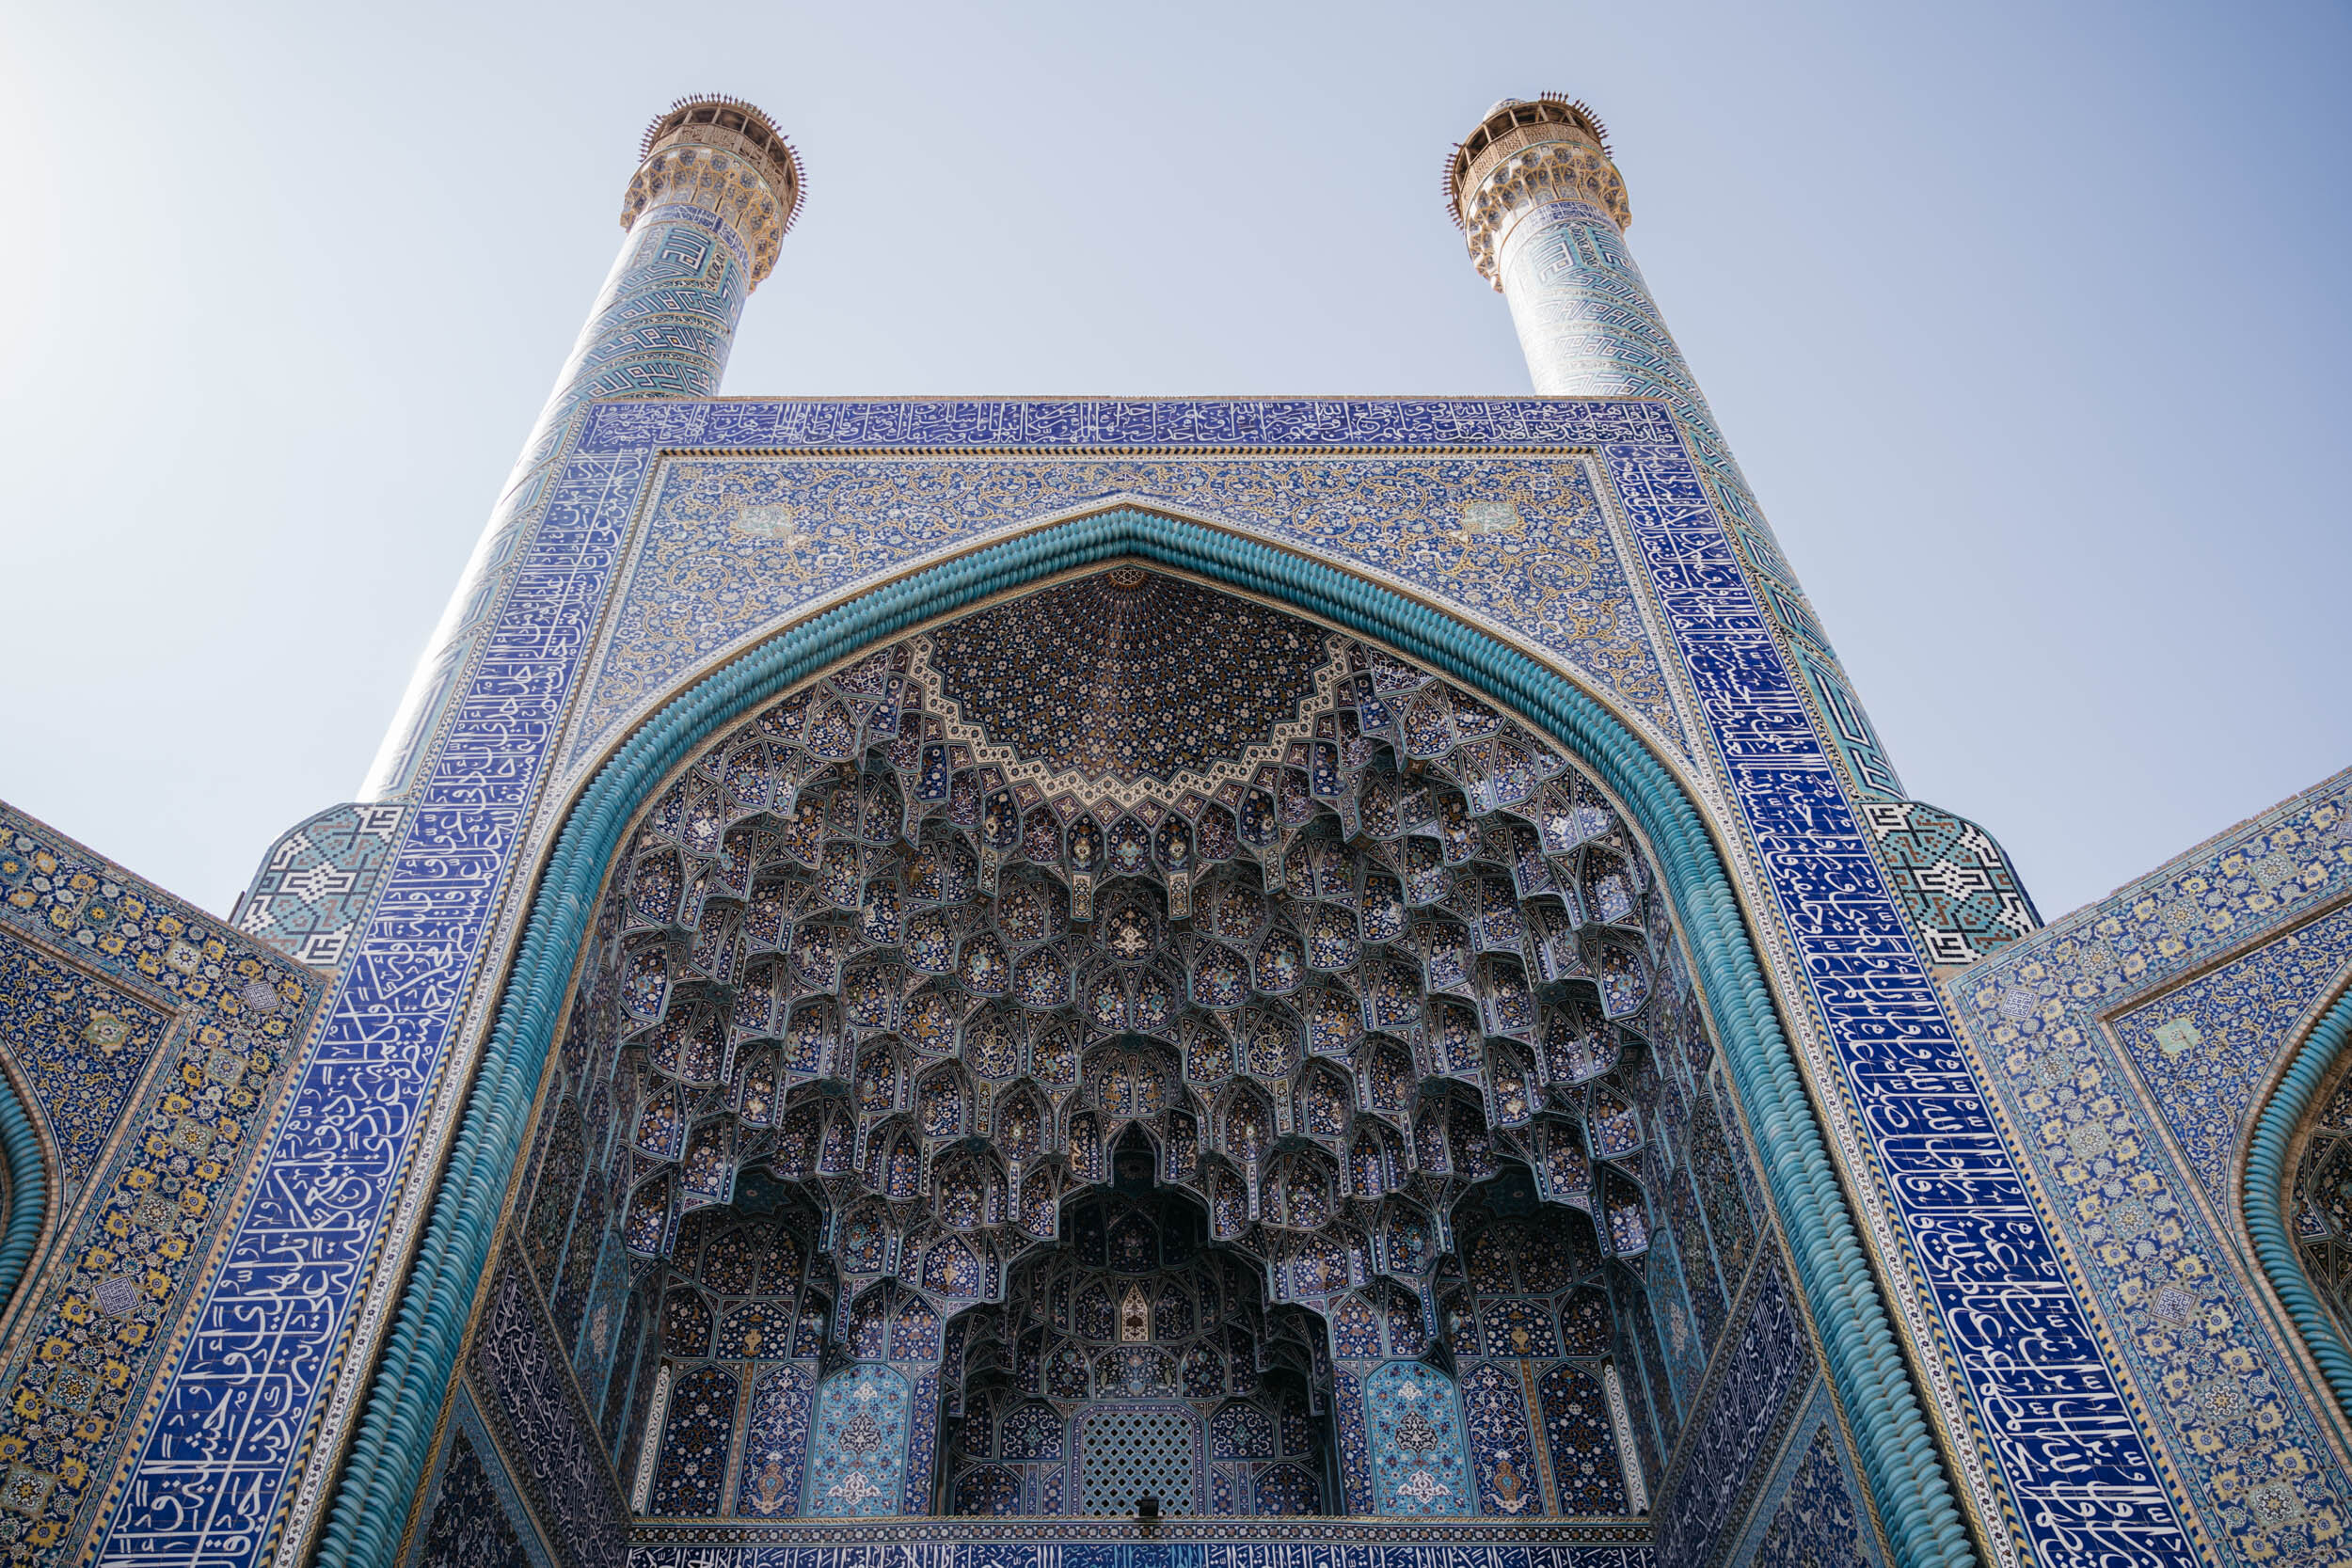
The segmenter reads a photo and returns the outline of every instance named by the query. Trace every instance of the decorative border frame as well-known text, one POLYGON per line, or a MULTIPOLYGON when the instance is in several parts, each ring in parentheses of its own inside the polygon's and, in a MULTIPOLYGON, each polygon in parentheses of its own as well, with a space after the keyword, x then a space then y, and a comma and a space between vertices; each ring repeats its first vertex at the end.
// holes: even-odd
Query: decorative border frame
POLYGON ((655 1546, 722 1552, 730 1547, 863 1545, 888 1548, 928 1544, 972 1546, 1013 1543, 1073 1546, 1130 1542, 1216 1545, 1302 1543, 1316 1545, 1438 1545, 1453 1548, 1574 1544, 1652 1545, 1648 1520, 1568 1518, 1531 1522, 1485 1516, 1168 1516, 1149 1527, 1130 1517, 1074 1514, 842 1518, 678 1523, 663 1519, 639 1521, 629 1533, 632 1553, 655 1546))
POLYGON ((1343 1521, 1325 1521, 1339 1526, 1311 1538, 1240 1529, 1200 1540, 1164 1526, 1157 1534, 1090 1535, 1083 1539, 1010 1539, 983 1535, 948 1541, 934 1535, 818 1544, 764 1543, 721 1545, 646 1542, 632 1544, 625 1568, 1663 1568, 1648 1544, 1595 1544, 1518 1535, 1438 1537, 1348 1528, 1343 1521))
MULTIPOLYGON (((1597 464, 1596 439, 1641 440, 1653 435, 1635 416, 1653 412, 1645 403, 1577 405, 1577 414, 1619 416, 1618 429, 1498 431, 1475 440, 1468 420, 1440 437, 1392 445, 1359 436, 1327 444, 1238 445, 1229 438, 1194 445, 1081 441, 1075 445, 949 443, 790 445, 788 429, 762 425, 747 444, 652 444, 628 519, 617 537, 610 588, 553 750, 549 779, 558 789, 578 789, 628 736, 655 717, 670 699, 660 694, 634 699, 612 719, 597 714, 609 657, 621 629, 673 465, 721 462, 745 464, 889 460, 893 462, 1314 462, 1577 461, 1588 474, 1636 615, 1658 657, 1672 724, 1644 713, 1597 677, 1510 622, 1381 565, 1350 557, 1347 570, 1414 603, 1427 604, 1505 644, 1560 663, 1635 735, 1660 752, 1703 799, 1717 782, 1704 769, 1704 720, 1688 674, 1674 659, 1667 615, 1636 551, 1623 506, 1597 464)), ((1316 542, 1213 509, 1189 506, 1165 495, 1121 490, 993 522, 969 535, 935 540, 875 576, 824 590, 806 600, 810 607, 843 602, 870 587, 1039 529, 1127 507, 1263 541, 1278 549, 1314 557, 1316 542)), ((776 635, 773 624, 746 628, 670 676, 672 694, 697 671, 723 669, 776 635)), ((610 409, 575 452, 628 451, 604 433, 617 410, 610 409)), ((708 405, 719 415, 737 411, 724 402, 708 405)), ((886 415, 893 409, 884 404, 860 411, 886 415)))
POLYGON ((1659 759, 1596 700, 1524 653, 1337 566, 1209 528, 1126 507, 1041 530, 929 568, 834 606, 704 678, 623 743, 567 815, 527 918, 523 939, 320 1544, 318 1560, 337 1568, 389 1568, 496 1225, 593 900, 622 828, 644 792, 699 741, 772 695, 848 656, 987 594, 1088 564, 1136 558, 1263 594, 1374 639, 1520 709, 1578 752, 1628 804, 1654 846, 1703 973, 1705 990, 1760 1151, 1838 1394, 1850 1416, 1899 1563, 1960 1563, 1974 1552, 1778 1017, 1722 856, 1697 809, 1659 759))
MULTIPOLYGON (((522 939, 532 880, 586 773, 557 768, 553 748, 581 701, 582 659, 607 617, 659 465, 684 450, 789 458, 796 451, 954 449, 968 456, 1073 445, 1139 455, 1311 449, 1423 457, 1454 448, 1512 453, 1559 449, 1611 464, 1599 492, 1623 559, 1649 562, 1633 583, 1653 637, 1665 639, 1667 600, 1738 641, 1755 608, 1696 483, 1671 413, 1651 401, 1390 397, 1385 398, 618 401, 578 405, 546 437, 564 460, 500 502, 461 590, 474 606, 462 642, 462 696, 436 702, 405 824, 276 1119, 199 1310, 174 1373, 161 1384, 125 1473, 155 1477, 161 1492, 123 1497, 86 1555, 126 1568, 212 1553, 231 1568, 299 1568, 311 1550, 437 1191, 432 1175, 452 1148, 505 975, 522 939), (382 1127, 385 1136, 348 1140, 355 1118, 382 1127), (1735 597, 1741 608, 1727 621, 1712 602, 1735 597), (178 1440, 160 1436, 162 1421, 183 1422, 178 1440), (192 1510, 175 1501, 193 1488, 204 1500, 192 1510)), ((810 615, 954 555, 952 548, 887 562, 859 582, 812 586, 781 618, 810 615)), ((1717 781, 1664 741, 1659 753, 1696 800, 1727 814, 1717 781)), ((1278 547, 1345 557, 1356 575, 1379 578, 1339 541, 1273 541, 1278 547)), ((1010 521, 968 549, 1072 518, 1067 513, 1010 521)), ((1692 672, 1666 660, 1681 713, 1697 711, 1692 672)), ((1955 1398, 1941 1360, 1921 1364, 1939 1409, 1955 1398)), ((1757 928, 1779 974, 1788 971, 1777 927, 1757 928)), ((1486 626, 1504 644, 1551 658, 1507 626, 1486 626)), ((1990 1494, 1963 1449, 1963 1471, 1980 1498, 1990 1494)), ((1089 516, 1129 498, 1103 497, 1089 516)), ((1483 625, 1474 608, 1447 612, 1483 625)))

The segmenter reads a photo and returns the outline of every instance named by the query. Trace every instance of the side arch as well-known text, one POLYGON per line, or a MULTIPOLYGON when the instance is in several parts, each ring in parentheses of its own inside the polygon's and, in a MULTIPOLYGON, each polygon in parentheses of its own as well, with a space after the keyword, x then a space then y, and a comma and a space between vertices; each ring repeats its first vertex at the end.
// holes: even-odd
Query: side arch
POLYGON ((0 1074, 0 1166, 5 1166, 4 1219, 0 1219, 0 1324, 8 1321, 31 1260, 40 1246, 50 1218, 51 1190, 50 1173, 56 1164, 31 1109, 12 1064, 0 1074))
POLYGON ((1074 569, 1131 557, 1266 597, 1377 641, 1523 713, 1585 762, 1627 806, 1654 848, 1702 975, 1708 1010, 1759 1145, 1768 1181, 1898 1563, 1972 1562, 1972 1547, 1746 928, 1724 861, 1696 807, 1661 761, 1599 703, 1534 658, 1435 610, 1324 562, 1197 524, 1124 507, 1041 530, 934 566, 836 606, 739 657, 672 702, 617 750, 570 810, 543 874, 446 1169, 321 1540, 319 1560, 335 1568, 389 1568, 483 1268, 604 872, 639 804, 702 741, 769 699, 866 648, 977 601, 1074 569))
POLYGON ((2242 1218, 2262 1273, 2326 1380, 2342 1415, 2352 1415, 2352 1351, 2335 1317, 2307 1271, 2290 1227, 2288 1214, 2295 1174, 2287 1165, 2295 1136, 2352 1037, 2352 990, 2345 991, 2324 1012, 2294 1053, 2277 1086, 2256 1118, 2249 1143, 2245 1178, 2241 1189, 2242 1218))

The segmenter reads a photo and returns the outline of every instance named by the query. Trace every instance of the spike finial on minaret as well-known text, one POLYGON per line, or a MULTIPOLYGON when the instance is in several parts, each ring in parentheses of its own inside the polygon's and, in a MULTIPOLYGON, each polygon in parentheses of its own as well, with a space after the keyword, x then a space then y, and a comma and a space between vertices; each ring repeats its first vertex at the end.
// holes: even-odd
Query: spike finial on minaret
POLYGON ((1613 163, 1604 125, 1586 104, 1559 94, 1546 93, 1532 101, 1506 99, 1498 102, 1448 157, 1443 192, 1450 214, 1464 233, 1480 273, 1502 291, 1499 258, 1502 238, 1519 216, 1537 205, 1561 200, 1580 201, 1603 211, 1621 232, 1629 225, 1630 215, 1624 182, 1613 163))

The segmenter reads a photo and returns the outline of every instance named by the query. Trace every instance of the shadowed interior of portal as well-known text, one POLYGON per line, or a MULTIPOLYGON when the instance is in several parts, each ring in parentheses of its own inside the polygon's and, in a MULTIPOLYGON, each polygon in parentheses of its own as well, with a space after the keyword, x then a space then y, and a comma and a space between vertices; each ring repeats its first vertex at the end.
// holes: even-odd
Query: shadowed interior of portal
POLYGON ((879 651, 787 696, 714 741, 652 801, 612 871, 539 1118, 516 1240, 633 1510, 657 1518, 1134 1513, 1147 1497, 1166 1514, 1612 1516, 1645 1511, 1761 1234, 1666 896, 1616 806, 1570 757, 1477 697, 1355 640, 1196 584, 1125 566, 1062 584, 879 651))

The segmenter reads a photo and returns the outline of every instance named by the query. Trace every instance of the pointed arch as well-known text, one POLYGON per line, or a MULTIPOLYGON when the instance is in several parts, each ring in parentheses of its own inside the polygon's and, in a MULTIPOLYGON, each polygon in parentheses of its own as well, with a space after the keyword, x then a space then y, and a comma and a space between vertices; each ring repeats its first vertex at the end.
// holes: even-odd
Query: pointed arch
POLYGON ((0 1165, 5 1167, 5 1186, 0 1188, 0 1323, 7 1320, 30 1262, 43 1240, 51 1221, 51 1171, 59 1167, 56 1153, 40 1124, 27 1110, 28 1101, 11 1066, 0 1075, 0 1165))
POLYGON ((2243 1220, 2264 1275, 2280 1302, 2308 1352, 2320 1368, 2340 1410, 2352 1414, 2352 1352, 2334 1314, 2308 1274, 2288 1223, 2294 1174, 2287 1164, 2296 1134, 2343 1052, 2352 1044, 2352 991, 2345 992, 2326 1010, 2292 1057, 2289 1066, 2257 1117, 2249 1142, 2245 1178, 2240 1187, 2243 1220))
MULTIPOLYGON (((707 676, 658 713, 613 752, 568 812, 547 862, 456 1136, 319 1546, 323 1564, 389 1564, 495 1230, 596 897, 628 821, 673 768, 758 705, 863 650, 971 605, 1072 571, 1130 558, 1265 598, 1396 648, 1404 657, 1520 712, 1582 759, 1622 801, 1656 851, 1744 1108, 1868 1483, 1899 1561, 1948 1560, 1967 1547, 1952 1490, 1779 1019, 1722 854, 1700 810, 1665 763, 1598 699, 1536 657, 1463 622, 1331 563, 1200 524, 1124 506, 985 546, 834 605, 707 676)), ((1507 1012, 1517 1000, 1505 986, 1485 1003, 1507 1012)))

